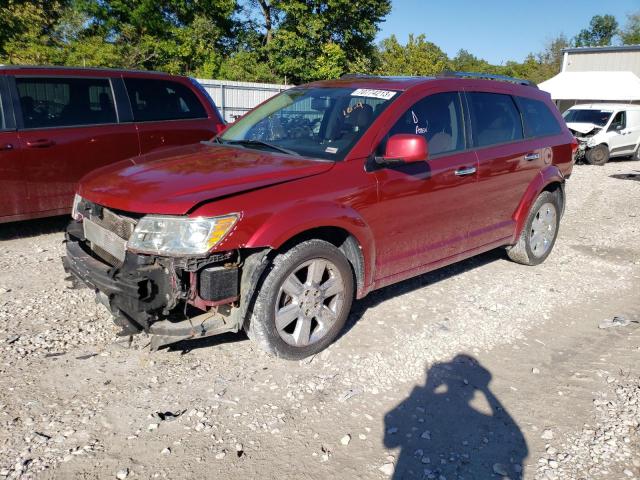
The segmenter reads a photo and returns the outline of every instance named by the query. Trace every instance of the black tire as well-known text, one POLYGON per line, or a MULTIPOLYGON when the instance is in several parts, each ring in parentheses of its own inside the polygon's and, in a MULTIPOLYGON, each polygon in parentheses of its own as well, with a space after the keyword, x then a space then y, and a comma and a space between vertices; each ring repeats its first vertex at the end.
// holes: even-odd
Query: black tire
POLYGON ((609 161, 610 153, 608 148, 605 144, 601 144, 586 151, 586 159, 589 164, 594 165, 601 166, 605 164, 609 161))
POLYGON ((342 329, 348 317, 354 295, 354 274, 349 262, 340 250, 330 243, 322 240, 313 239, 303 242, 280 254, 275 257, 263 276, 254 301, 252 310, 248 312, 244 327, 247 334, 260 348, 275 356, 292 360, 299 360, 317 353, 326 348, 337 336, 342 329), (329 330, 318 340, 305 346, 295 346, 288 343, 281 337, 276 327, 276 305, 279 300, 280 290, 287 278, 305 263, 316 259, 327 260, 337 268, 342 279, 344 290, 343 300, 335 321, 329 330))
POLYGON ((525 265, 537 265, 543 262, 549 255, 553 249, 558 233, 562 207, 559 200, 559 196, 551 192, 543 191, 538 197, 532 206, 518 240, 516 244, 507 248, 507 254, 512 261, 525 265), (555 225, 553 233, 553 237, 549 242, 543 254, 539 254, 534 251, 535 246, 532 245, 533 224, 540 212, 540 209, 546 204, 552 204, 555 208, 555 225))

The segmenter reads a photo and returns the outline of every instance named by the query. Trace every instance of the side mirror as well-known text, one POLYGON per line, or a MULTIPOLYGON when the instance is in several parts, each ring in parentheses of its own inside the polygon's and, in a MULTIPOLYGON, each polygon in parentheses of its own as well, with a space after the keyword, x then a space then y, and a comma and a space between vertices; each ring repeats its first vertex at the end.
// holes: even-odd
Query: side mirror
POLYGON ((422 135, 408 134, 395 134, 388 139, 384 155, 382 158, 377 158, 378 163, 409 163, 422 162, 428 160, 428 145, 426 140, 422 135))

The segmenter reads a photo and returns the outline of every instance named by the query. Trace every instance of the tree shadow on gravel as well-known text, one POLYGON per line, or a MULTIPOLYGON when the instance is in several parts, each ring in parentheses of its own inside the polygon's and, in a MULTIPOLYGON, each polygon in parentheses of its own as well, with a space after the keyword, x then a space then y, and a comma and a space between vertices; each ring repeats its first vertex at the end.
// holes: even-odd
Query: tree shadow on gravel
POLYGON ((425 386, 415 387, 410 396, 385 416, 385 428, 384 445, 388 448, 401 448, 393 476, 395 480, 416 478, 477 479, 502 479, 519 480, 523 478, 523 463, 528 454, 528 448, 520 428, 488 387, 492 376, 477 360, 467 355, 458 355, 450 362, 434 364, 428 371, 425 386))
POLYGON ((70 221, 70 215, 59 216, 40 219, 13 222, 0 225, 0 241, 26 238, 39 236, 39 235, 63 232, 70 221))
POLYGON ((458 275, 501 259, 505 258, 504 249, 498 248, 477 256, 472 257, 468 259, 386 287, 372 292, 362 299, 354 302, 351 313, 347 321, 345 326, 339 335, 338 339, 347 334, 364 315, 367 310, 376 306, 394 297, 406 294, 435 283, 458 275))

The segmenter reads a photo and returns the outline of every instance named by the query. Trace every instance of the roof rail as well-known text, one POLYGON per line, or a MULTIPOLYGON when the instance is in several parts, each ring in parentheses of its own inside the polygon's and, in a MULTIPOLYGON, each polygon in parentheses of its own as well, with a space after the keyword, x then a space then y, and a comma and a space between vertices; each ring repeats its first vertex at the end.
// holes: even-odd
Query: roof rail
POLYGON ((444 71, 437 77, 447 77, 464 78, 477 79, 494 80, 529 86, 537 88, 537 86, 534 82, 524 79, 495 74, 473 72, 455 71, 444 71))

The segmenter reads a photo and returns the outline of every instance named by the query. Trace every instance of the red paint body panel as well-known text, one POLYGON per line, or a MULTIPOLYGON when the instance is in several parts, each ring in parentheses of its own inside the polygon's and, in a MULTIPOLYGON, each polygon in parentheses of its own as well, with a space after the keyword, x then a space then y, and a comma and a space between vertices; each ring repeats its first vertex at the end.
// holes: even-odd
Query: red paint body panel
POLYGON ((335 163, 228 146, 196 145, 150 154, 104 168, 87 176, 81 183, 79 193, 91 201, 116 209, 140 213, 185 214, 192 216, 214 216, 237 212, 242 216, 231 233, 215 248, 219 251, 259 247, 278 248, 297 234, 321 227, 337 227, 349 232, 360 245, 364 261, 364 286, 356 293, 360 298, 369 291, 515 241, 532 203, 541 190, 553 182, 564 182, 573 165, 571 150, 572 136, 556 111, 563 132, 559 135, 525 140, 479 149, 472 148, 451 154, 435 156, 424 162, 378 168, 371 168, 372 156, 391 125, 416 101, 431 93, 476 90, 526 96, 544 101, 555 111, 548 95, 534 88, 499 82, 444 78, 440 79, 347 79, 324 82, 320 85, 391 89, 402 91, 393 104, 379 115, 342 162, 335 163), (457 170, 475 168, 476 172, 469 176, 456 175, 457 170), (540 157, 530 162, 524 158, 529 153, 537 153, 540 157))
MULTIPOLYGON (((150 72, 139 72, 99 69, 30 67, 2 67, 0 71, 0 77, 15 78, 44 77, 48 78, 83 77, 106 79, 114 81, 132 77, 153 80, 169 80, 186 86, 196 95, 206 112, 206 118, 149 122, 124 122, 108 124, 32 129, 22 129, 19 122, 15 131, 0 133, 0 223, 10 221, 41 217, 69 212, 79 179, 95 169, 149 152, 179 145, 186 145, 210 139, 222 129, 224 124, 215 106, 199 89, 194 87, 188 78, 150 72), (13 150, 2 150, 2 145, 10 143, 14 146, 13 150)), ((116 106, 128 105, 129 99, 114 87, 114 99, 116 106)), ((8 96, 17 97, 17 90, 10 90, 8 96)), ((12 103, 16 109, 20 104, 15 97, 12 103)), ((21 112, 15 111, 16 119, 22 119, 21 112)), ((121 118, 125 112, 119 111, 121 118)))
POLYGON ((80 185, 79 194, 96 203, 131 212, 181 215, 186 214, 198 204, 234 194, 328 171, 334 166, 333 162, 299 159, 294 157, 212 144, 194 144, 153 153, 121 162, 93 172, 84 178, 80 185))

